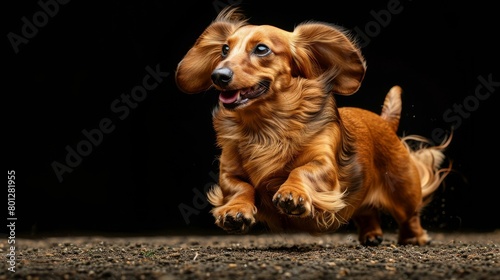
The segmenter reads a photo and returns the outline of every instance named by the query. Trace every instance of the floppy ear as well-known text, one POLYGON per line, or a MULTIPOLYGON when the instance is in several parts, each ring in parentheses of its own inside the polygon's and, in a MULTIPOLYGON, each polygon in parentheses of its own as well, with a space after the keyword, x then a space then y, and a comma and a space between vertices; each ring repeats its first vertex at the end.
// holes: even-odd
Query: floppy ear
POLYGON ((313 79, 319 78, 326 82, 329 91, 343 95, 349 95, 355 93, 359 88, 364 77, 366 66, 360 50, 341 28, 329 24, 313 22, 307 22, 299 25, 295 28, 292 34, 292 54, 295 65, 294 74, 313 79))
POLYGON ((184 92, 189 93, 197 93, 206 90, 212 85, 211 74, 216 65, 220 62, 222 45, 226 42, 227 37, 240 27, 246 24, 246 21, 236 8, 229 7, 222 10, 217 17, 206 29, 197 40, 191 49, 187 53, 178 65, 176 71, 175 77, 178 88, 184 92))

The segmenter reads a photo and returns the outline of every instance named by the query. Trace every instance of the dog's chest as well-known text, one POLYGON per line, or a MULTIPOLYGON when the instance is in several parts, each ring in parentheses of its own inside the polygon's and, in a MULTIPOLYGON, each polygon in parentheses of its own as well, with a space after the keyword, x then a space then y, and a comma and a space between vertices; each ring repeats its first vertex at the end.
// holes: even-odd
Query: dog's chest
POLYGON ((254 187, 258 187, 265 184, 267 188, 272 187, 268 184, 280 186, 288 176, 290 169, 293 164, 293 152, 288 142, 281 139, 268 140, 266 141, 243 141, 239 143, 238 148, 242 165, 247 175, 254 187))
POLYGON ((238 161, 237 167, 235 166, 236 162, 232 162, 232 168, 238 168, 237 174, 248 179, 245 179, 256 188, 264 187, 268 189, 274 189, 275 186, 279 187, 287 178, 292 169, 295 167, 295 159, 302 149, 302 145, 307 137, 296 137, 303 134, 299 133, 303 126, 293 127, 286 118, 282 118, 277 121, 271 117, 254 114, 238 114, 225 110, 221 110, 215 115, 214 124, 218 139, 218 143, 221 148, 226 150, 227 159, 238 161))

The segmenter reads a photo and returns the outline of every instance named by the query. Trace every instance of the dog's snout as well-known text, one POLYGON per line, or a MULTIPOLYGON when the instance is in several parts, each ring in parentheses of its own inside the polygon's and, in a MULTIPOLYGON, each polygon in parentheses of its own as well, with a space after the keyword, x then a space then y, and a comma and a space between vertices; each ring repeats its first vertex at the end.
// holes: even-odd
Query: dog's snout
POLYGON ((233 76, 233 72, 230 68, 224 67, 222 67, 214 70, 211 75, 211 78, 214 84, 215 84, 222 87, 227 86, 231 80, 233 76))

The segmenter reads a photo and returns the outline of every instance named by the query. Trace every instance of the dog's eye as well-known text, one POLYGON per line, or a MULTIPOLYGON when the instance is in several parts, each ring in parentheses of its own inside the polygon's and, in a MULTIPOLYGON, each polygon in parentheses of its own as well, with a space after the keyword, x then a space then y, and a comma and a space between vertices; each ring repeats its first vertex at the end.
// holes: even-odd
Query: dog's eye
POLYGON ((226 44, 225 43, 222 47, 221 54, 224 58, 225 57, 228 55, 229 51, 229 46, 226 44))
POLYGON ((266 56, 270 54, 271 52, 270 48, 263 44, 259 44, 255 47, 254 51, 254 55, 255 54, 258 56, 266 56))

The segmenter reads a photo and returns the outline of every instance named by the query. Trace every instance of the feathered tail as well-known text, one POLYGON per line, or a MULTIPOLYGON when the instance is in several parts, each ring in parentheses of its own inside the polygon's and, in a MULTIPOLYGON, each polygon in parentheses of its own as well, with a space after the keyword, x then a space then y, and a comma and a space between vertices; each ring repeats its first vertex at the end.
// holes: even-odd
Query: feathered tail
POLYGON ((408 150, 413 161, 418 170, 420 177, 422 188, 423 205, 429 203, 435 190, 439 187, 447 175, 451 172, 452 166, 451 161, 448 166, 449 167, 443 168, 441 167, 446 157, 443 152, 450 143, 452 138, 452 134, 440 144, 435 146, 431 146, 430 141, 422 136, 414 135, 407 135, 409 136, 402 137, 401 140, 408 150), (417 143, 417 145, 412 145, 409 143, 417 143))
POLYGON ((381 117, 387 121, 391 126, 395 132, 398 130, 400 116, 402 108, 401 95, 402 91, 401 87, 397 86, 393 86, 388 93, 385 98, 382 110, 381 117))
MULTIPOLYGON (((450 143, 452 138, 451 135, 440 144, 433 147, 430 141, 424 137, 417 135, 409 135, 401 138, 401 141, 408 150, 413 161, 418 170, 420 176, 423 200, 424 205, 430 202, 433 193, 441 184, 445 178, 451 171, 451 161, 447 168, 440 168, 445 159, 444 150, 450 143)), ((381 117, 386 120, 395 131, 397 131, 399 123, 402 107, 401 97, 402 91, 401 87, 397 86, 393 86, 386 96, 381 113, 381 117)))

